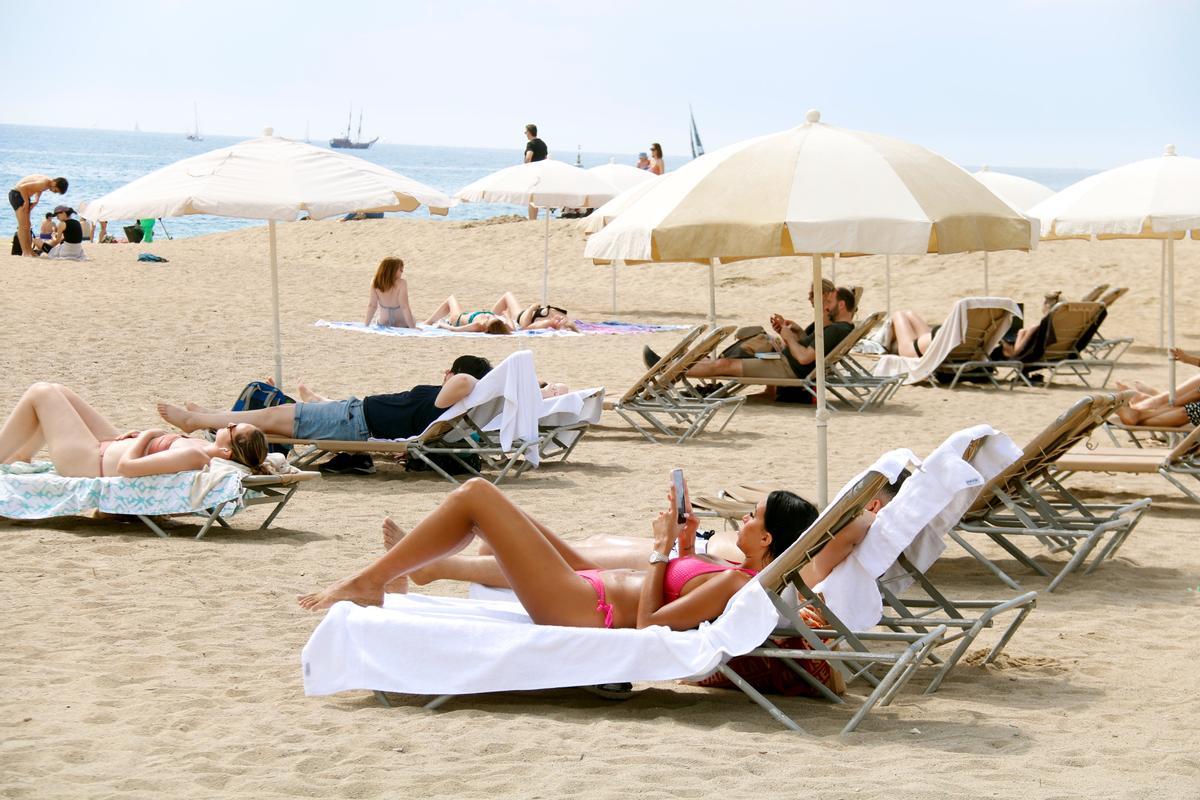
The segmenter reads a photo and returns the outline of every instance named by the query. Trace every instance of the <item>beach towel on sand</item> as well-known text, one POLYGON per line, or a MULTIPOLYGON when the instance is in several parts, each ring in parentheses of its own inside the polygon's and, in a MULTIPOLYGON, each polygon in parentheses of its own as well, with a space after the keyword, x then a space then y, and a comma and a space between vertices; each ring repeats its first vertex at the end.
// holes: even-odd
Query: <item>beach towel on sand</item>
POLYGON ((233 462, 215 459, 205 469, 133 478, 117 477, 63 477, 55 473, 50 462, 0 465, 0 516, 16 519, 41 519, 84 513, 95 510, 110 514, 152 516, 195 512, 231 500, 222 510, 222 516, 230 516, 240 508, 241 478, 249 472, 233 462))
MULTIPOLYGON (((686 325, 654 325, 614 321, 592 322, 578 320, 574 322, 580 332, 553 329, 521 330, 507 335, 523 337, 544 337, 594 335, 613 335, 650 333, 686 329, 686 325)), ((448 337, 478 337, 495 338, 493 334, 469 332, 456 332, 422 324, 414 328, 401 328, 373 325, 368 326, 361 323, 318 320, 314 326, 388 336, 433 338, 448 337)))

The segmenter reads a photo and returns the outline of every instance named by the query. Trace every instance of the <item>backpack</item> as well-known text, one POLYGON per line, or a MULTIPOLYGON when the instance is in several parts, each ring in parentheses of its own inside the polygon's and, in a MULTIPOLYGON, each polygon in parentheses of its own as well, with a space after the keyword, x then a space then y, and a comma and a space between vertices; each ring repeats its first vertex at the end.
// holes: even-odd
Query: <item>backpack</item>
MULTIPOLYGON (((231 408, 232 411, 243 411, 267 408, 285 404, 294 404, 295 400, 287 395, 277 387, 263 381, 251 381, 241 392, 231 408)), ((269 452, 288 455, 292 449, 290 445, 269 445, 269 452)))

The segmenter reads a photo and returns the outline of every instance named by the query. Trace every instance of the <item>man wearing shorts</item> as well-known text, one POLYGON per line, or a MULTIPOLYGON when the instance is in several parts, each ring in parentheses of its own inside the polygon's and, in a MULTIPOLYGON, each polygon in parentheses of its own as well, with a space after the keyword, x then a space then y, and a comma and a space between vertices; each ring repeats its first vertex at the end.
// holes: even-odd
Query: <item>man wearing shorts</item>
POLYGON ((314 402, 301 402, 248 411, 226 412, 192 411, 176 406, 159 403, 159 412, 163 419, 187 432, 203 428, 214 429, 237 423, 250 423, 262 429, 266 434, 305 440, 364 441, 370 439, 403 439, 420 434, 447 409, 468 396, 479 380, 491 370, 491 364, 481 356, 459 356, 444 374, 442 385, 418 385, 405 392, 314 402))
POLYGON ((48 190, 62 195, 68 188, 68 180, 63 177, 51 178, 45 175, 35 174, 23 177, 9 193, 8 199, 17 219, 18 227, 18 238, 23 256, 35 256, 32 241, 31 215, 33 207, 37 205, 43 192, 48 190))

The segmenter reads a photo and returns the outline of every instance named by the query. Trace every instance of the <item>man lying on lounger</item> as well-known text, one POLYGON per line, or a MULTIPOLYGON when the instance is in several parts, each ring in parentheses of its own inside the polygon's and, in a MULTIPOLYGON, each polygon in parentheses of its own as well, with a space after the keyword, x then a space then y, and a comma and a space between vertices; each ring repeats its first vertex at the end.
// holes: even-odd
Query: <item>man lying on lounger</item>
MULTIPOLYGON (((694 377, 709 377, 726 376, 777 379, 805 378, 813 371, 816 355, 812 336, 815 328, 811 325, 802 331, 797 324, 776 314, 771 317, 771 325, 778 336, 772 338, 773 345, 781 357, 773 359, 753 358, 718 358, 701 361, 688 370, 688 375, 694 377)), ((847 287, 836 288, 832 305, 824 304, 824 350, 827 355, 854 329, 853 318, 856 305, 853 292, 847 287)))
POLYGON ((403 439, 420 434, 447 409, 468 396, 478 381, 492 369, 486 358, 467 355, 458 357, 444 374, 442 385, 418 385, 404 392, 353 397, 343 400, 319 400, 315 402, 301 402, 248 411, 210 411, 190 403, 183 407, 162 403, 157 404, 159 413, 164 420, 186 432, 204 428, 219 429, 231 423, 252 423, 271 435, 311 440, 364 441, 371 439, 403 439))

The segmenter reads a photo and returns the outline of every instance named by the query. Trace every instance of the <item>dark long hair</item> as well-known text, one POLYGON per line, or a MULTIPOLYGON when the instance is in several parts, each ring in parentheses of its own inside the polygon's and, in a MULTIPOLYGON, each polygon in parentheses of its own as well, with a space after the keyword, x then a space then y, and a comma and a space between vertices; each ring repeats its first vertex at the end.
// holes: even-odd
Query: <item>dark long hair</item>
POLYGON ((818 511, 811 503, 793 492, 777 489, 769 494, 766 501, 763 523, 767 531, 771 535, 770 550, 772 558, 777 557, 795 542, 818 518, 818 511))

